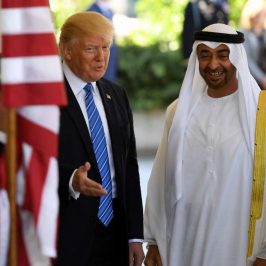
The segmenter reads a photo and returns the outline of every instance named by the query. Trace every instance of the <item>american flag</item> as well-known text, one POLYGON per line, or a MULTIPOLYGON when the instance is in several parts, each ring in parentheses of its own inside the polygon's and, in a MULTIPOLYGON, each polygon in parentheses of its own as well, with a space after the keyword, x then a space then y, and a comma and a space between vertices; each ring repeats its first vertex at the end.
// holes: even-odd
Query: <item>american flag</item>
POLYGON ((59 128, 59 105, 66 105, 66 99, 61 64, 55 39, 51 13, 48 0, 2 0, 1 15, 2 47, 1 70, 1 84, 3 95, 3 102, 6 107, 17 107, 18 164, 17 185, 18 227, 19 236, 18 253, 19 265, 47 265, 47 257, 56 257, 56 238, 59 200, 57 195, 58 179, 57 154, 57 140, 59 128))

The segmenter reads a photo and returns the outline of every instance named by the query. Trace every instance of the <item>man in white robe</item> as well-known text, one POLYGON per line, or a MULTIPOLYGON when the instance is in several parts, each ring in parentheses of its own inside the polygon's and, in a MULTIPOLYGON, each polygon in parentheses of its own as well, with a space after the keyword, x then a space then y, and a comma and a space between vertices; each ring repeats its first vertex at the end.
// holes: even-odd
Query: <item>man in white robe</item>
POLYGON ((224 24, 214 24, 207 27, 201 32, 195 33, 195 39, 187 70, 178 99, 167 108, 165 126, 163 136, 157 152, 148 186, 144 220, 145 239, 148 243, 148 250, 144 265, 150 266, 266 266, 266 198, 264 189, 263 211, 261 218, 256 221, 254 243, 252 247, 252 255, 247 256, 248 243, 254 157, 256 115, 260 89, 249 71, 246 54, 242 42, 244 41, 243 34, 224 24))

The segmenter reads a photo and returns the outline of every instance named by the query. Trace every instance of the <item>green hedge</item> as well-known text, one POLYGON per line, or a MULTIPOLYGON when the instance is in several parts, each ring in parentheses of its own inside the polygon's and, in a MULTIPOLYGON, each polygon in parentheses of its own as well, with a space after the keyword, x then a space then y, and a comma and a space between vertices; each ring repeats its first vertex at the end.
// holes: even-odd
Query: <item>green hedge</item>
POLYGON ((162 108, 166 107, 170 103, 179 95, 179 92, 185 71, 185 67, 182 61, 180 50, 163 52, 159 49, 159 45, 155 45, 146 47, 142 47, 134 45, 119 46, 119 83, 126 88, 133 109, 138 110, 146 110, 162 108))

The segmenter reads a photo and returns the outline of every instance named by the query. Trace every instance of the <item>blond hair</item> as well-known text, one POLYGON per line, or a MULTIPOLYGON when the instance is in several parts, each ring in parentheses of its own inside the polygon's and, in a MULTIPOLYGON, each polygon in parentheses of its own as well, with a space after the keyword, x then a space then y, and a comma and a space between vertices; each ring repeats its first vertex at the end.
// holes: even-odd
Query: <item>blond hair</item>
POLYGON ((62 45, 71 43, 74 40, 79 38, 88 36, 93 35, 98 35, 103 37, 112 43, 113 39, 114 29, 112 24, 107 18, 100 14, 96 12, 78 12, 68 18, 65 22, 61 28, 61 32, 59 40, 59 44, 60 50, 62 45))
POLYGON ((241 28, 245 30, 249 30, 252 29, 251 20, 257 15, 261 12, 266 12, 266 2, 263 0, 255 0, 257 1, 252 0, 248 0, 244 6, 243 10, 242 11, 240 20, 241 28))

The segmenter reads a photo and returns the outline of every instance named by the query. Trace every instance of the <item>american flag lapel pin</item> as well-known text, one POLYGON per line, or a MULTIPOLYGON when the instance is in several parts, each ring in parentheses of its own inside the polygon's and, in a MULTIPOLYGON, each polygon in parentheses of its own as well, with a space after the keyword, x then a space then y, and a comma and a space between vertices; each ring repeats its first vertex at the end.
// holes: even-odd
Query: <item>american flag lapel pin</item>
POLYGON ((111 100, 111 96, 108 94, 106 94, 107 99, 111 100))

